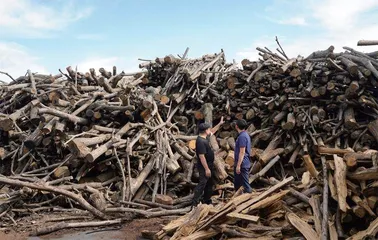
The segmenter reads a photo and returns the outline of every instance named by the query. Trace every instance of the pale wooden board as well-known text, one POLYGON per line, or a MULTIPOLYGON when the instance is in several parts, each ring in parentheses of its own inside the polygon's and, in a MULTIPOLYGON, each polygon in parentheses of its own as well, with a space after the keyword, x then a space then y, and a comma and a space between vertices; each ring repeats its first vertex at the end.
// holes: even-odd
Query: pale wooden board
POLYGON ((239 219, 245 220, 253 222, 258 222, 259 218, 259 216, 255 216, 246 214, 235 213, 234 212, 227 214, 227 217, 239 219))
POLYGON ((297 214, 292 213, 288 213, 287 216, 287 218, 292 225, 308 240, 319 240, 320 238, 316 232, 314 231, 312 227, 296 215, 297 214))

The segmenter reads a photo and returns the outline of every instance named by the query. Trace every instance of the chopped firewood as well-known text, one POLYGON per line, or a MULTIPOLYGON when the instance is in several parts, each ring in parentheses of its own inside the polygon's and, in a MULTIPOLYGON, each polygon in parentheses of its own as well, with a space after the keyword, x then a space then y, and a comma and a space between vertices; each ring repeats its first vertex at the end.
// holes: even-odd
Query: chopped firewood
POLYGON ((44 226, 37 229, 36 230, 32 235, 36 236, 41 235, 47 234, 52 232, 68 228, 72 228, 89 227, 109 226, 112 225, 119 224, 123 221, 120 219, 116 219, 114 220, 101 221, 91 222, 82 222, 72 223, 62 222, 49 226, 44 226))
POLYGON ((347 196, 346 174, 346 165, 343 161, 343 159, 335 155, 334 154, 335 168, 335 175, 334 177, 337 189, 337 192, 338 200, 340 208, 343 212, 346 212, 347 208, 346 198, 347 196))
POLYGON ((370 237, 375 238, 377 233, 378 233, 378 218, 377 218, 372 222, 371 222, 369 226, 366 230, 362 231, 359 232, 348 238, 346 239, 350 240, 354 240, 363 239, 367 237, 370 237))
POLYGON ((158 204, 159 203, 166 205, 173 205, 173 199, 169 196, 165 195, 157 194, 155 198, 155 200, 158 204))
POLYGON ((245 214, 234 213, 230 213, 226 215, 229 216, 227 217, 233 218, 245 220, 253 222, 257 222, 259 219, 259 217, 258 216, 254 216, 245 214))
POLYGON ((288 219, 293 226, 298 229, 307 240, 314 240, 319 239, 319 235, 304 221, 295 214, 293 213, 288 213, 287 216, 288 219))
POLYGON ((316 235, 323 239, 347 238, 356 235, 360 229, 370 229, 366 234, 374 235, 375 227, 368 227, 377 215, 378 165, 378 106, 377 96, 378 76, 378 54, 361 52, 345 47, 342 53, 334 53, 335 47, 315 51, 307 57, 289 58, 279 44, 278 54, 267 48, 256 48, 261 58, 254 60, 243 59, 240 69, 236 63, 227 63, 225 51, 188 59, 188 48, 182 56, 170 54, 140 63, 140 72, 126 73, 117 69, 92 68, 82 73, 68 66, 58 75, 35 74, 31 68, 26 74, 0 86, 0 198, 4 208, 0 208, 3 225, 11 226, 23 219, 25 215, 58 209, 87 211, 98 219, 117 220, 120 213, 128 213, 136 218, 185 214, 154 235, 159 239, 167 237, 194 239, 252 237, 259 239, 281 238, 288 239, 298 236, 310 227, 310 238, 316 235), (222 117, 226 122, 209 137, 210 144, 215 153, 213 201, 216 206, 202 205, 190 209, 194 188, 199 179, 196 155, 196 142, 199 124, 204 122, 215 128, 222 117), (249 176, 252 193, 243 193, 244 188, 234 191, 235 146, 238 135, 234 124, 239 118, 247 121, 247 132, 251 138, 250 160, 252 165, 249 176), (260 229, 248 229, 241 226, 253 218, 260 229), (270 234, 261 227, 270 227, 270 234), (59 201, 63 195, 67 201, 59 201))

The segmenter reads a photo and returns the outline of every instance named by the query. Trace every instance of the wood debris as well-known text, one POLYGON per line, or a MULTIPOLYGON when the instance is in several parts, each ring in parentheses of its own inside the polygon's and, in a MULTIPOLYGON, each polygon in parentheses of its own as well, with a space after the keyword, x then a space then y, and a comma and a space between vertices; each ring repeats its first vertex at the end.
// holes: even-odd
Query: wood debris
MULTIPOLYGON (((281 48, 278 55, 266 48, 258 48, 260 59, 256 61, 242 60, 240 69, 236 63, 227 63, 223 51, 193 59, 187 59, 188 48, 182 56, 171 55, 142 62, 138 73, 118 72, 116 66, 112 69, 89 69, 87 73, 78 72, 69 66, 57 75, 43 75, 28 71, 26 75, 0 86, 0 208, 1 228, 14 227, 17 220, 32 213, 39 213, 77 210, 93 218, 94 226, 116 224, 125 220, 125 213, 131 214, 130 218, 182 215, 155 234, 156 238, 186 239, 231 238, 273 239, 298 236, 310 239, 345 237, 355 239, 362 234, 375 235, 378 228, 376 223, 378 166, 377 161, 378 133, 378 105, 377 101, 378 71, 378 55, 374 53, 362 53, 348 47, 341 53, 334 53, 334 46, 315 52, 306 57, 288 58, 281 48), (198 123, 205 121, 216 126, 222 115, 227 121, 211 140, 211 145, 216 152, 215 171, 217 182, 213 196, 216 206, 201 205, 191 211, 191 193, 198 179, 195 155, 195 142, 198 123), (254 192, 240 195, 233 193, 233 153, 237 134, 232 121, 242 118, 249 123, 248 132, 252 140, 252 167, 250 179, 254 192)), ((58 224, 34 231, 39 234, 63 228, 81 226, 75 223, 58 224)))

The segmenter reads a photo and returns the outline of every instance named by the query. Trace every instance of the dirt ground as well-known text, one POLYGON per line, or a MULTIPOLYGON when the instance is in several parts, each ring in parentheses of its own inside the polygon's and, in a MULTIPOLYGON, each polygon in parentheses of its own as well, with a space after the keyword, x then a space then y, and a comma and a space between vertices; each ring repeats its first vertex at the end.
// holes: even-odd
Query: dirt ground
POLYGON ((67 229, 58 231, 50 234, 37 237, 29 237, 29 232, 16 232, 12 230, 8 232, 0 231, 0 240, 43 240, 47 239, 66 240, 103 240, 107 239, 122 240, 143 240, 141 233, 143 230, 156 231, 160 230, 163 224, 166 224, 171 219, 167 218, 153 218, 151 219, 136 219, 129 222, 125 223, 121 226, 111 226, 100 229, 89 228, 85 229, 81 228, 79 229, 67 229))

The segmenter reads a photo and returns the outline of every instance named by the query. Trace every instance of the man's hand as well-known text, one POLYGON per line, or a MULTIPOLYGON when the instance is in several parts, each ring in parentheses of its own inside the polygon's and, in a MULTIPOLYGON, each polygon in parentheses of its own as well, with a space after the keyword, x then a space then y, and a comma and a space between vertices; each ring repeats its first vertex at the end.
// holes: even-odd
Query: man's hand
POLYGON ((236 173, 239 175, 241 172, 241 168, 242 167, 238 166, 236 168, 236 173))
POLYGON ((210 178, 211 176, 211 171, 208 167, 205 171, 206 177, 210 178))
POLYGON ((219 124, 220 125, 222 125, 225 121, 224 122, 224 117, 222 116, 220 121, 219 124))
POLYGON ((211 129, 211 133, 214 134, 218 131, 220 127, 225 121, 224 122, 224 117, 222 116, 219 123, 213 128, 211 129))

